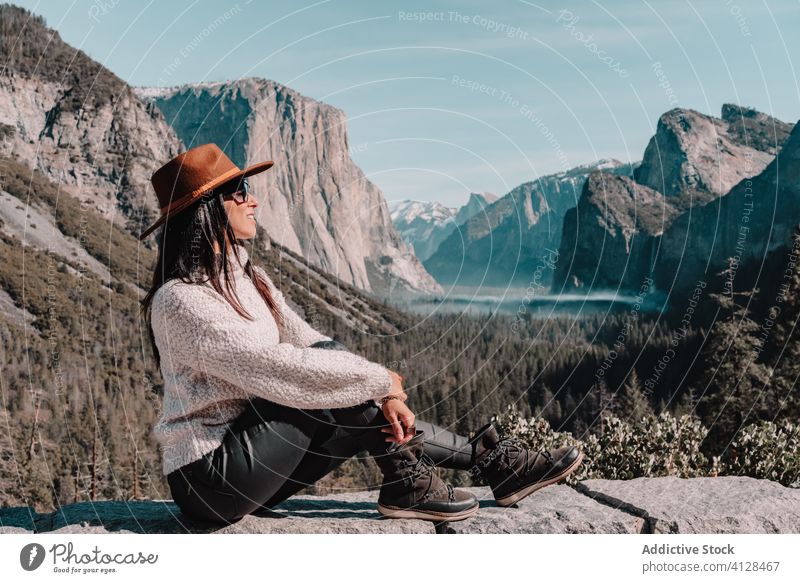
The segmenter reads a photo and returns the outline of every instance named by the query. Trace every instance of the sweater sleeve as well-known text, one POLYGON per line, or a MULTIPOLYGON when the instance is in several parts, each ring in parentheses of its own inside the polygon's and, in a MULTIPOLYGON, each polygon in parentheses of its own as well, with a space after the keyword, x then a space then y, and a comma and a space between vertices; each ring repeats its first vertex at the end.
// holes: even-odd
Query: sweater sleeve
POLYGON ((349 352, 310 348, 299 348, 289 343, 271 344, 257 328, 248 324, 218 292, 206 286, 180 282, 164 285, 152 306, 151 320, 162 359, 170 358, 205 374, 219 378, 247 392, 282 405, 304 409, 338 408, 352 406, 387 395, 391 389, 391 378, 386 368, 349 352))
POLYGON ((271 279, 261 267, 254 268, 267 282, 280 311, 283 317, 283 326, 279 325, 281 340, 301 348, 305 348, 316 342, 326 340, 331 340, 333 339, 322 334, 316 330, 310 325, 295 311, 288 305, 282 292, 276 287, 271 279))

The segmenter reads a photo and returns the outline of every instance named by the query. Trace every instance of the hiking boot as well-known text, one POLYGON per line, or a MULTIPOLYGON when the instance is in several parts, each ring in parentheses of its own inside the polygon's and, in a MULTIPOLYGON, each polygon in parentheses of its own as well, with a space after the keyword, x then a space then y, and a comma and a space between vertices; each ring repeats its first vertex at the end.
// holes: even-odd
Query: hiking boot
POLYGON ((579 466, 583 458, 583 453, 573 446, 563 446, 552 451, 544 450, 534 451, 528 448, 519 440, 508 437, 500 439, 494 426, 490 423, 479 430, 471 440, 473 451, 474 468, 489 484, 499 506, 511 506, 537 490, 566 478, 570 474, 579 466))
POLYGON ((475 496, 463 490, 457 490, 436 475, 434 462, 423 452, 424 444, 424 431, 417 430, 415 436, 405 444, 398 447, 396 443, 387 449, 385 454, 373 456, 384 475, 378 501, 378 511, 389 518, 412 518, 436 521, 456 521, 468 518, 477 512, 479 505, 475 496))

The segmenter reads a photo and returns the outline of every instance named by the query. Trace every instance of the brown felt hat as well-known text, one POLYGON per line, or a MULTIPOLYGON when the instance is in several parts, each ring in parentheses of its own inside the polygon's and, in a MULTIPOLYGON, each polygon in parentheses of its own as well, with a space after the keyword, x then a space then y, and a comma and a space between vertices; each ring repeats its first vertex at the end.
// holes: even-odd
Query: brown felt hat
POLYGON ((166 221, 168 217, 173 217, 199 200, 201 196, 225 183, 262 172, 273 166, 274 161, 266 161, 248 167, 243 170, 236 166, 215 143, 210 143, 195 147, 175 157, 160 168, 150 177, 160 206, 161 217, 140 235, 139 240, 146 238, 149 234, 166 221))

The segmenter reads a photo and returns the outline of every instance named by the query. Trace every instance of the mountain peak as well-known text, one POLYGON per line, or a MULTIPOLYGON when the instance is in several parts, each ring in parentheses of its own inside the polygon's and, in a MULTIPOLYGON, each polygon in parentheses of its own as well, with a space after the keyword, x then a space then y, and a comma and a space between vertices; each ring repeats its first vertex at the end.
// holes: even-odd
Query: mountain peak
POLYGON ((127 84, 113 73, 81 51, 64 42, 58 32, 48 27, 44 18, 18 6, 3 4, 0 8, 0 52, 3 56, 3 76, 15 76, 26 79, 39 80, 62 87, 63 97, 58 106, 69 112, 92 107, 96 109, 120 99, 131 90, 127 84))
POLYGON ((742 180, 759 174, 776 154, 787 137, 792 126, 749 108, 726 104, 723 108, 724 120, 691 109, 675 108, 665 113, 659 118, 656 133, 649 142, 641 165, 635 172, 635 180, 668 196, 676 196, 683 192, 695 191, 721 196, 742 180))
POLYGON ((488 192, 480 192, 482 193, 471 192, 467 205, 475 201, 481 202, 484 204, 490 204, 498 200, 498 196, 492 193, 488 192))

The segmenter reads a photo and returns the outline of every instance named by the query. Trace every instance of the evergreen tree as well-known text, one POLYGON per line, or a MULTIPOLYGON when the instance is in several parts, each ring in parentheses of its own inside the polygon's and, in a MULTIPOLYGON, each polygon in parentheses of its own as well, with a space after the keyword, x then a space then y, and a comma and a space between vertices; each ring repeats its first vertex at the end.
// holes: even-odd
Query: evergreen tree
POLYGON ((592 417, 593 418, 592 425, 599 424, 599 434, 603 434, 605 427, 605 420, 609 415, 613 414, 612 405, 612 397, 609 390, 608 384, 604 377, 596 384, 593 391, 589 395, 592 417))
POLYGON ((615 406, 614 411, 619 417, 630 419, 631 422, 638 422, 644 417, 653 413, 653 409, 650 403, 641 388, 638 376, 635 369, 631 369, 630 373, 626 379, 615 401, 615 406))
POLYGON ((787 268, 780 292, 780 309, 773 327, 769 345, 765 349, 773 366, 772 389, 777 406, 774 414, 779 418, 800 419, 800 391, 798 391, 798 379, 800 379, 800 329, 800 225, 796 225, 792 234, 791 245, 787 259, 787 268))
POLYGON ((682 394, 674 408, 674 416, 679 417, 686 415, 697 416, 696 406, 697 408, 697 391, 693 386, 689 386, 687 390, 682 394))
MULTIPOLYGON (((769 378, 769 369, 758 361, 761 345, 758 333, 761 326, 750 318, 748 309, 735 301, 737 296, 748 300, 759 290, 736 292, 732 288, 726 292, 710 294, 718 306, 721 316, 713 325, 700 359, 705 367, 702 374, 703 390, 698 405, 698 411, 703 422, 710 430, 705 446, 712 452, 722 451, 743 425, 757 420, 770 418, 771 404, 766 389, 769 378)), ((734 265, 730 262, 725 274, 732 274, 734 265)))

